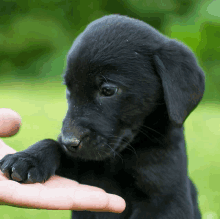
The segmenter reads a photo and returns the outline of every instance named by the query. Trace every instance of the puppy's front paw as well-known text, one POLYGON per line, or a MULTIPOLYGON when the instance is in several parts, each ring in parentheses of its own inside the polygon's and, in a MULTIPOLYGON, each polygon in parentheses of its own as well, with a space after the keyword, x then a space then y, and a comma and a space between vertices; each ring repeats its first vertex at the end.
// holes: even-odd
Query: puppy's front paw
POLYGON ((42 162, 35 157, 27 153, 23 152, 18 152, 14 154, 9 154, 5 156, 1 161, 0 159, 0 170, 10 179, 19 182, 24 183, 29 181, 34 183, 37 182, 42 182, 48 179, 52 174, 47 174, 47 172, 43 167, 42 162))

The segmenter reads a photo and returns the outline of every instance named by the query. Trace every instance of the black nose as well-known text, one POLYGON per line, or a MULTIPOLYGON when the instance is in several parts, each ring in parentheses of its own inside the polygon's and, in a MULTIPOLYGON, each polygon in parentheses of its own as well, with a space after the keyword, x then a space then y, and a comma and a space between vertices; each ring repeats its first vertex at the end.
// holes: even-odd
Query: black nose
POLYGON ((68 150, 75 151, 79 148, 80 142, 80 140, 75 137, 71 137, 70 139, 70 137, 66 137, 62 135, 62 144, 66 147, 67 147, 68 150))
POLYGON ((83 130, 83 131, 78 128, 79 129, 71 130, 75 132, 70 132, 69 130, 62 130, 61 135, 60 133, 61 139, 61 144, 62 144, 69 150, 74 152, 78 149, 82 147, 82 140, 89 135, 90 131, 86 129, 83 130), (74 135, 72 134, 74 133, 74 135))
POLYGON ((76 150, 81 148, 82 144, 82 140, 87 136, 90 134, 90 130, 86 128, 79 126, 74 126, 76 125, 70 126, 70 121, 66 120, 68 121, 63 125, 62 130, 60 136, 61 136, 60 138, 61 142, 60 143, 64 145, 68 151, 69 150, 75 152, 76 150))

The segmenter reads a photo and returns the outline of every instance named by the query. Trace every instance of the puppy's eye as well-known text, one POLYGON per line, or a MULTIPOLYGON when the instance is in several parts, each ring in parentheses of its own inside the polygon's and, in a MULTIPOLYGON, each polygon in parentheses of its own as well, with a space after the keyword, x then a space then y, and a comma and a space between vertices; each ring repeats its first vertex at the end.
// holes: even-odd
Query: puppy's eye
POLYGON ((103 85, 100 90, 100 95, 105 96, 112 96, 118 92, 118 88, 114 86, 110 85, 103 85))

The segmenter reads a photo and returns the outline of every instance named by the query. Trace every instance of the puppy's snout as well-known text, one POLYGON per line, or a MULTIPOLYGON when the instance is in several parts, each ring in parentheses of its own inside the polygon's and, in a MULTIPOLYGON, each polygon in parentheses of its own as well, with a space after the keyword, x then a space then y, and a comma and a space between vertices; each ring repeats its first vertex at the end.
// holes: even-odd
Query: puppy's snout
POLYGON ((82 147, 82 140, 89 135, 89 130, 87 130, 87 129, 83 131, 78 129, 77 128, 77 132, 75 128, 73 132, 67 131, 64 129, 61 134, 61 141, 64 146, 69 150, 71 151, 75 151, 81 147, 82 147))
POLYGON ((70 137, 70 136, 68 137, 62 136, 62 142, 63 146, 64 146, 69 150, 73 152, 75 152, 80 148, 82 147, 82 138, 81 140, 77 138, 74 136, 70 137))
POLYGON ((77 149, 80 143, 80 140, 73 136, 72 138, 67 137, 63 137, 62 140, 62 142, 66 147, 71 148, 77 149))

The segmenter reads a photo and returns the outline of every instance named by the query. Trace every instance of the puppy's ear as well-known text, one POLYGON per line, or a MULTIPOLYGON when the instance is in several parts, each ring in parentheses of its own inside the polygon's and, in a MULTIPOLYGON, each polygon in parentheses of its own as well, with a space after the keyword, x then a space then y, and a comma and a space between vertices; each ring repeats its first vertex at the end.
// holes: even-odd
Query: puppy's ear
POLYGON ((187 117, 193 110, 201 100, 204 92, 205 82, 205 76, 203 71, 198 65, 194 55, 189 49, 182 44, 174 40, 170 40, 155 52, 154 61, 158 73, 161 79, 164 93, 164 97, 169 117, 172 123, 177 126, 181 126, 187 117))

